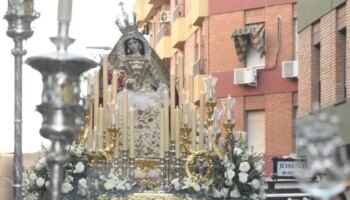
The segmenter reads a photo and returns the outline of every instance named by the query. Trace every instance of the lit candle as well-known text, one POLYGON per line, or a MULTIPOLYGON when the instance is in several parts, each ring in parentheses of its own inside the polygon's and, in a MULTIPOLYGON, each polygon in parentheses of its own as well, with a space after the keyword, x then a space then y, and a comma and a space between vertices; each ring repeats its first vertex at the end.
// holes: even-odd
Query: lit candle
POLYGON ((184 102, 185 104, 186 98, 186 93, 184 89, 182 89, 182 91, 180 95, 182 96, 180 98, 181 100, 179 105, 182 106, 183 106, 184 102))
POLYGON ((191 145, 193 150, 196 150, 196 115, 195 106, 193 106, 191 110, 191 137, 190 136, 191 140, 191 145))
MULTIPOLYGON (((180 94, 183 90, 184 78, 184 56, 180 56, 179 59, 179 67, 178 65, 179 73, 178 90, 180 94)), ((183 96, 180 96, 179 101, 179 106, 180 104, 181 106, 184 101, 183 96)))
POLYGON ((71 20, 72 6, 72 0, 59 0, 58 11, 58 18, 57 16, 58 21, 63 22, 69 22, 71 20))
POLYGON ((164 138, 165 142, 164 147, 165 151, 169 151, 169 94, 167 90, 165 90, 164 93, 164 125, 165 123, 164 129, 164 133, 165 137, 164 138))
POLYGON ((104 107, 109 103, 107 95, 108 91, 108 55, 106 54, 104 55, 103 56, 103 67, 102 65, 103 72, 102 70, 103 76, 103 82, 102 80, 103 84, 103 105, 104 107))
POLYGON ((165 126, 164 128, 165 122, 164 109, 160 109, 160 143, 159 141, 160 147, 160 158, 164 158, 164 153, 165 137, 165 126))
POLYGON ((126 89, 124 87, 123 94, 123 150, 127 150, 127 140, 128 124, 128 93, 126 89))
POLYGON ((113 70, 112 79, 112 101, 114 101, 114 103, 117 103, 117 97, 118 81, 117 83, 118 76, 118 72, 117 70, 113 70))
POLYGON ((175 123, 174 121, 175 127, 175 158, 180 158, 180 127, 179 123, 180 119, 179 120, 180 113, 178 108, 176 108, 175 111, 175 123))
MULTIPOLYGON (((170 90, 171 106, 171 122, 174 122, 175 120, 175 114, 174 116, 175 108, 175 74, 173 73, 171 73, 170 78, 170 90)), ((174 141, 175 139, 175 130, 174 126, 175 127, 173 123, 171 125, 171 140, 174 141)))
POLYGON ((194 78, 193 74, 190 74, 189 77, 189 102, 193 103, 194 101, 194 78))
POLYGON ((94 125, 96 126, 98 122, 98 116, 99 100, 99 71, 98 69, 95 73, 94 84, 94 91, 93 95, 94 101, 94 125))
POLYGON ((215 97, 215 90, 217 82, 217 77, 212 77, 210 74, 208 77, 204 78, 204 80, 205 90, 207 94, 206 98, 207 97, 206 101, 212 101, 216 99, 214 99, 215 97))
POLYGON ((190 113, 192 106, 192 104, 187 101, 183 104, 182 111, 182 123, 185 127, 185 125, 189 125, 189 119, 190 113))
POLYGON ((130 141, 130 146, 129 157, 131 158, 135 158, 135 152, 134 139, 135 119, 135 110, 132 106, 129 110, 130 128, 129 126, 130 131, 129 135, 130 141))
POLYGON ((226 116, 226 120, 232 120, 233 118, 233 108, 236 100, 231 98, 230 94, 228 97, 228 98, 223 101, 223 107, 225 108, 226 116))
POLYGON ((200 112, 200 116, 199 133, 199 150, 204 150, 204 116, 205 106, 204 108, 205 100, 205 93, 202 91, 201 90, 200 97, 200 106, 199 110, 200 112))

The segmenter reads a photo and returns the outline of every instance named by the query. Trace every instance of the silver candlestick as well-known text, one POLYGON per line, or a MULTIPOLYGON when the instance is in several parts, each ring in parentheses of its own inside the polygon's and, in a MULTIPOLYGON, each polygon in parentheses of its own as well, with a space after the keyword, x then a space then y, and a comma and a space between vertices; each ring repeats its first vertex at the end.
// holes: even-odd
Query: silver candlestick
POLYGON ((122 173, 125 178, 127 174, 128 155, 128 151, 126 150, 122 150, 122 173))
POLYGON ((161 185, 161 189, 164 190, 166 185, 165 181, 166 171, 165 158, 160 158, 160 165, 159 163, 160 173, 161 185))
POLYGON ((176 178, 180 178, 180 167, 181 169, 180 162, 181 158, 175 158, 174 169, 174 175, 173 179, 176 178))
POLYGON ((168 189, 170 184, 169 183, 169 178, 170 172, 169 174, 170 170, 169 168, 170 166, 170 162, 169 153, 170 155, 169 151, 165 151, 164 154, 165 157, 164 160, 165 163, 163 164, 165 165, 164 168, 164 189, 168 189))
POLYGON ((135 177, 135 171, 134 173, 135 165, 135 158, 130 158, 129 161, 129 177, 132 181, 135 177))
POLYGON ((118 164, 119 166, 118 158, 114 158, 114 162, 113 160, 114 164, 114 174, 119 175, 119 168, 118 164))
POLYGON ((22 176, 23 172, 22 161, 22 65, 23 61, 22 59, 26 52, 23 48, 22 44, 24 39, 28 39, 33 35, 33 31, 31 28, 31 22, 40 16, 40 14, 34 10, 34 4, 33 0, 27 0, 17 1, 13 0, 8 2, 8 9, 4 17, 8 22, 7 35, 14 40, 15 48, 10 52, 14 55, 15 61, 15 89, 14 102, 15 106, 14 121, 14 177, 14 199, 17 200, 22 199, 22 176))
POLYGON ((47 160, 50 171, 50 187, 48 199, 53 200, 61 200, 61 190, 63 175, 63 166, 68 162, 70 158, 65 146, 75 140, 81 130, 83 122, 83 105, 79 105, 80 99, 80 81, 79 76, 84 72, 98 65, 91 59, 71 54, 66 51, 67 48, 74 40, 68 37, 68 30, 70 18, 70 13, 66 13, 67 10, 71 10, 71 0, 65 1, 60 0, 59 3, 61 11, 58 17, 59 21, 58 36, 51 39, 57 48, 57 52, 52 54, 31 57, 26 60, 26 63, 41 73, 43 82, 42 103, 36 108, 43 115, 43 122, 39 133, 44 137, 52 141, 51 151, 47 155, 47 160))

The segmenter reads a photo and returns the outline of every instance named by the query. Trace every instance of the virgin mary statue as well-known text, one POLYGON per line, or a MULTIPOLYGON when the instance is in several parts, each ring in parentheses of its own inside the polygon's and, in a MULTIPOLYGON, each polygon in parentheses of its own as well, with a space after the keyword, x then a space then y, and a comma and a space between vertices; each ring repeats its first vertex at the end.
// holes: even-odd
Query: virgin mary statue
MULTIPOLYGON (((116 22, 119 29, 123 34, 114 47, 110 54, 108 59, 113 68, 119 70, 119 85, 118 92, 125 87, 128 91, 128 106, 136 108, 135 141, 135 153, 136 157, 144 157, 149 158, 158 157, 159 149, 159 138, 160 134, 159 121, 159 112, 163 102, 163 91, 168 88, 169 82, 169 71, 141 33, 138 30, 136 23, 136 16, 133 12, 132 20, 123 10, 124 19, 122 23, 118 18, 116 22)), ((120 108, 122 104, 122 95, 118 94, 118 104, 120 108)))

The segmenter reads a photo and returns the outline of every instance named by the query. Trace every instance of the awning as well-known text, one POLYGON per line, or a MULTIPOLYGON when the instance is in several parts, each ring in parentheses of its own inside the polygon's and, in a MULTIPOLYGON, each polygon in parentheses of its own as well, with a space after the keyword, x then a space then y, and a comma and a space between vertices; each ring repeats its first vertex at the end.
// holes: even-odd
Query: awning
POLYGON ((232 37, 231 37, 234 42, 236 50, 236 52, 240 62, 244 64, 246 63, 247 50, 247 46, 249 42, 259 53, 261 57, 265 55, 265 31, 264 24, 260 24, 258 25, 253 25, 245 27, 246 28, 237 29, 233 32, 232 37))

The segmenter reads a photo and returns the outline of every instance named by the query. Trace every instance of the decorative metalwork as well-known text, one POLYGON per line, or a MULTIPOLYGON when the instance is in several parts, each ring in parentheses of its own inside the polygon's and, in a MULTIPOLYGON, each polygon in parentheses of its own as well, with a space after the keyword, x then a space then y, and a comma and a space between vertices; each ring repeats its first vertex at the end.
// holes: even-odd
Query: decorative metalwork
POLYGON ((40 16, 40 14, 34 10, 34 0, 25 0, 23 1, 8 1, 8 9, 4 17, 8 22, 8 28, 6 34, 11 38, 12 38, 15 44, 15 48, 11 52, 15 59, 15 86, 14 103, 15 107, 14 114, 14 170, 13 174, 14 176, 14 199, 18 200, 22 199, 22 176, 23 172, 22 155, 22 69, 23 57, 26 53, 26 50, 23 49, 23 40, 26 40, 32 36, 34 32, 31 28, 31 22, 40 16))
POLYGON ((42 101, 41 105, 37 106, 37 110, 43 115, 43 122, 40 131, 42 136, 52 141, 51 150, 47 155, 47 161, 50 171, 50 186, 48 199, 55 200, 60 200, 63 174, 63 166, 68 162, 70 158, 65 146, 72 143, 76 138, 81 130, 83 112, 83 105, 80 105, 80 80, 79 76, 85 71, 89 70, 97 65, 93 60, 76 55, 70 54, 66 51, 68 47, 74 40, 68 36, 69 25, 71 12, 71 1, 66 4, 67 8, 61 7, 58 17, 59 23, 57 36, 50 39, 56 46, 58 52, 51 54, 31 57, 26 60, 26 63, 41 73, 43 77, 43 84, 42 101))
POLYGON ((300 155, 305 155, 306 163, 306 167, 295 176, 300 180, 300 188, 305 191, 318 198, 325 200, 327 200, 344 190, 346 186, 347 178, 350 172, 350 165, 345 147, 342 147, 343 143, 342 138, 338 135, 339 121, 337 117, 317 110, 315 105, 316 110, 313 115, 305 118, 301 121, 297 121, 297 150, 300 155), (320 180, 313 182, 309 181, 318 176, 320 180))
POLYGON ((92 166, 96 166, 99 162, 103 162, 112 163, 113 166, 115 164, 112 162, 112 158, 116 144, 117 141, 120 136, 121 130, 120 128, 116 128, 115 125, 112 125, 112 127, 107 129, 107 133, 111 136, 110 137, 109 145, 103 149, 94 151, 90 150, 88 151, 87 155, 89 159, 89 165, 92 166))

